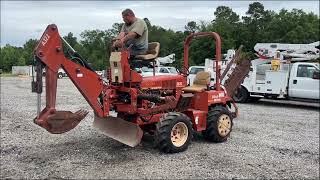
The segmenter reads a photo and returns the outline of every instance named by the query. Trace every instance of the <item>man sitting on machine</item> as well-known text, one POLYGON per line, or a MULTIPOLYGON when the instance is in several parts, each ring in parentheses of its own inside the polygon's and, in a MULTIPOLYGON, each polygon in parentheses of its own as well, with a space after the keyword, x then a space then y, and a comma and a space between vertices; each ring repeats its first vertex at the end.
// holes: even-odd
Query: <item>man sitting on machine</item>
POLYGON ((122 12, 122 16, 124 23, 121 29, 121 31, 117 37, 115 42, 113 43, 113 47, 118 48, 124 47, 129 49, 131 54, 129 55, 134 56, 147 53, 148 47, 148 29, 146 24, 144 20, 137 18, 134 13, 131 9, 126 9, 122 12))
POLYGON ((129 50, 130 54, 130 61, 131 69, 138 68, 142 68, 140 67, 146 66, 150 67, 152 61, 158 56, 159 52, 160 44, 157 42, 148 43, 148 28, 144 20, 137 18, 134 13, 131 9, 125 9, 122 13, 123 21, 125 22, 121 29, 121 31, 113 43, 111 48, 125 48, 129 50))

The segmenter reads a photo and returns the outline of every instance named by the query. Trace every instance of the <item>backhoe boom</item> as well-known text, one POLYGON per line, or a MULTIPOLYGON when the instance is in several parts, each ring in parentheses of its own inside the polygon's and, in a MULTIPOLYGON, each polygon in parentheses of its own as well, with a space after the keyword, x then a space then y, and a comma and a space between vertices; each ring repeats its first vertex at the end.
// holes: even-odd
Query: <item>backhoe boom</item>
MULTIPOLYGON (((93 71, 80 64, 78 64, 65 57, 62 47, 62 42, 56 25, 49 25, 42 36, 39 43, 35 50, 36 61, 41 61, 45 66, 46 74, 45 73, 46 96, 46 106, 35 119, 35 123, 43 127, 52 133, 62 133, 68 131, 74 127, 86 116, 88 112, 83 110, 77 111, 77 113, 72 113, 68 111, 56 111, 55 106, 56 102, 57 82, 57 73, 59 68, 62 67, 70 79, 90 105, 97 116, 102 117, 108 116, 109 108, 105 107, 105 104, 101 98, 105 98, 104 83, 102 78, 93 71), (59 129, 58 124, 66 124, 59 129)), ((42 84, 38 82, 43 80, 37 77, 37 82, 33 84, 42 84)), ((42 72, 38 72, 36 76, 41 76, 42 72)), ((42 93, 39 89, 35 92, 42 93)), ((40 65, 42 63, 36 63, 40 65)))

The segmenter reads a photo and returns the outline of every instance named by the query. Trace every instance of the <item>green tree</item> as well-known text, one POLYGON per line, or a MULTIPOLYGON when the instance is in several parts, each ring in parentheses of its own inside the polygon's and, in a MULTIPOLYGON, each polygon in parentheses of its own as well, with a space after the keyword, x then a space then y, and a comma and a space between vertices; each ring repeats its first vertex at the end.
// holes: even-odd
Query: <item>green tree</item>
POLYGON ((18 59, 18 61, 17 65, 20 66, 25 66, 26 65, 26 61, 24 57, 22 56, 21 55, 18 59))
POLYGON ((293 43, 310 43, 319 40, 319 16, 312 13, 306 13, 300 9, 293 9, 292 11, 288 11, 282 8, 279 13, 275 15, 269 24, 265 31, 268 38, 265 39, 266 42, 270 42, 293 43))
POLYGON ((68 35, 63 37, 68 43, 71 47, 74 47, 78 44, 77 39, 78 38, 74 37, 72 32, 70 32, 67 34, 68 35))
POLYGON ((38 45, 38 40, 36 39, 31 39, 27 40, 25 44, 23 46, 23 53, 22 55, 25 60, 25 64, 23 65, 29 65, 33 64, 34 60, 34 51, 36 47, 37 43, 38 45))
POLYGON ((239 15, 238 15, 234 12, 233 12, 231 8, 224 6, 219 6, 214 13, 215 17, 216 15, 215 21, 218 22, 222 22, 226 23, 227 22, 231 24, 237 23, 239 20, 239 15))
POLYGON ((224 6, 219 6, 214 13, 216 17, 214 21, 213 22, 213 29, 219 33, 221 37, 223 43, 222 44, 222 51, 224 52, 232 48, 236 48, 237 45, 235 36, 236 36, 238 32, 239 22, 239 15, 236 14, 231 8, 224 6))
POLYGON ((247 12, 245 13, 249 16, 246 16, 242 17, 243 21, 243 25, 247 27, 246 29, 241 29, 246 31, 243 34, 245 39, 250 39, 250 41, 246 41, 247 43, 248 44, 244 44, 246 50, 252 49, 256 43, 261 42, 265 42, 266 38, 268 38, 268 36, 266 36, 265 30, 268 25, 272 20, 274 13, 273 11, 266 11, 264 8, 263 4, 259 2, 255 2, 251 4, 249 4, 249 8, 247 12))
POLYGON ((3 69, 4 72, 10 72, 12 67, 12 66, 17 65, 17 56, 16 58, 17 52, 17 48, 12 46, 8 44, 5 44, 7 45, 2 48, 1 49, 1 61, 0 68, 3 69))
POLYGON ((115 23, 112 25, 112 29, 107 30, 109 31, 111 36, 114 37, 115 37, 119 34, 124 23, 115 23))
POLYGON ((107 63, 107 57, 109 57, 110 52, 110 48, 109 50, 111 40, 110 33, 109 31, 95 30, 87 30, 83 32, 79 35, 83 38, 80 42, 82 44, 83 48, 82 50, 85 57, 87 57, 88 61, 92 65, 94 69, 99 70, 103 70, 110 63, 107 63))
POLYGON ((190 21, 190 23, 189 21, 185 27, 185 30, 188 34, 196 32, 199 28, 196 22, 194 21, 190 21))

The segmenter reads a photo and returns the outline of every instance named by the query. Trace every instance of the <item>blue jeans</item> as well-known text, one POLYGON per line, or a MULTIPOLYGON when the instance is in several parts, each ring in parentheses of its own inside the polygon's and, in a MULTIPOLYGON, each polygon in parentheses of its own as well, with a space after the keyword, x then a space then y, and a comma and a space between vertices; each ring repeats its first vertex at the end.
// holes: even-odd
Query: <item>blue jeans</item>
MULTIPOLYGON (((148 48, 148 43, 146 43, 142 45, 138 45, 132 44, 131 48, 129 49, 131 57, 132 56, 133 56, 141 54, 145 54, 147 52, 148 48)), ((129 42, 127 45, 126 43, 126 48, 127 48, 131 45, 129 42)))

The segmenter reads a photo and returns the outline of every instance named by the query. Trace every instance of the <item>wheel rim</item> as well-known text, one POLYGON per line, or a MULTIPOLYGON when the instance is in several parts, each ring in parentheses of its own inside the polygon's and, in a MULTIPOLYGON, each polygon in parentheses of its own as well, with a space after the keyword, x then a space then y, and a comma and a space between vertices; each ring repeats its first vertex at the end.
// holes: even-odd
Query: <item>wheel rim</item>
POLYGON ((225 114, 221 115, 218 121, 218 132, 221 137, 224 137, 228 135, 230 131, 231 127, 231 120, 229 116, 225 114))
POLYGON ((181 122, 180 122, 176 124, 175 124, 171 131, 171 142, 172 142, 174 146, 179 147, 183 145, 184 145, 187 140, 188 136, 188 129, 185 123, 181 122))

